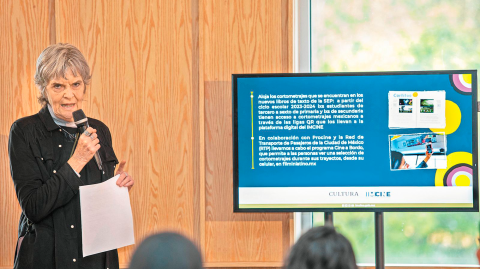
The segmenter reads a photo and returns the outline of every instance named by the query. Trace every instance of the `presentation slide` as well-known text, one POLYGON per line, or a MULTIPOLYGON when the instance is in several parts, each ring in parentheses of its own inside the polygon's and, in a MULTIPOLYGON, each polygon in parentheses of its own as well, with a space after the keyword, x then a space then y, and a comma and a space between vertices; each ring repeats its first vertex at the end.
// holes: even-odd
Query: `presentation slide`
POLYGON ((477 140, 477 103, 476 70, 462 71, 308 74, 245 74, 233 75, 234 143, 234 211, 380 211, 451 211, 478 211, 477 140))

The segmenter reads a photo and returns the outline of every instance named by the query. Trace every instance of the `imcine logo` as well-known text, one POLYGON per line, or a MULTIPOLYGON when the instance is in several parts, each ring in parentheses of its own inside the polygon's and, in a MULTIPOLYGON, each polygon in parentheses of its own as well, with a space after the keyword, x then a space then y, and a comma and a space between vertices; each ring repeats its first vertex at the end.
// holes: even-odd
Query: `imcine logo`
POLYGON ((366 196, 369 197, 391 197, 391 193, 389 192, 366 192, 366 196))

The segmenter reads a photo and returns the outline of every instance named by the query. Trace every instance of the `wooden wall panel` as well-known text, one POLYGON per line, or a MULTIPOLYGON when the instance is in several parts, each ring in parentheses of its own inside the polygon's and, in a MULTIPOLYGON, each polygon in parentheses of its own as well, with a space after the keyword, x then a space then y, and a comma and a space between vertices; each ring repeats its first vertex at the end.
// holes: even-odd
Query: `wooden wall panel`
POLYGON ((201 67, 203 75, 205 102, 206 199, 205 248, 205 260, 209 266, 230 262, 231 266, 239 262, 258 262, 256 266, 271 262, 282 262, 285 254, 289 247, 291 238, 290 234, 292 214, 272 213, 265 214, 257 213, 233 213, 232 120, 231 99, 231 73, 259 73, 284 72, 290 70, 289 61, 289 51, 283 41, 288 40, 288 16, 290 8, 288 1, 248 0, 238 1, 203 1, 200 11, 202 14, 200 23, 203 33, 201 67))
MULTIPOLYGON (((104 121, 112 131, 115 149, 118 159, 127 159, 127 170, 134 176, 136 183, 130 194, 134 218, 136 241, 140 242, 144 237, 156 231, 167 230, 179 231, 198 242, 198 195, 198 155, 198 143, 194 143, 194 130, 198 125, 198 93, 193 91, 195 83, 192 68, 192 10, 190 1, 171 1, 167 0, 137 1, 95 0, 81 2, 73 1, 57 1, 57 42, 70 42, 79 47, 85 54, 92 68, 93 77, 86 112, 90 115, 104 121)), ((120 249, 120 264, 127 264, 134 247, 120 249)))
MULTIPOLYGON (((282 269, 284 268, 280 265, 274 266, 275 265, 270 266, 260 267, 256 266, 255 263, 252 263, 252 264, 245 266, 240 265, 239 267, 238 263, 235 267, 213 267, 216 269, 229 269, 233 268, 250 269, 282 269)), ((208 267, 208 264, 207 265, 208 267)))
POLYGON ((8 158, 8 138, 11 124, 17 119, 37 112, 41 108, 36 99, 37 89, 34 84, 35 63, 38 56, 49 43, 48 1, 18 0, 20 1, 3 1, 0 5, 0 49, 0 90, 1 94, 0 103, 0 212, 0 267, 12 266, 18 231, 18 223, 21 210, 17 200, 10 174, 10 168, 8 158))
MULTIPOLYGON (((56 0, 44 1, 22 0, 0 5, 0 31, 6 38, 0 40, 0 57, 5 67, 0 72, 0 79, 2 96, 0 110, 0 153, 4 161, 0 163, 1 193, 0 206, 8 209, 0 213, 0 267, 12 267, 19 210, 9 172, 6 149, 10 124, 17 118, 39 111, 33 79, 35 59, 51 41, 72 43, 82 51, 90 65, 93 76, 83 107, 88 116, 103 120, 112 130, 114 147, 118 158, 127 160, 127 169, 137 181, 131 195, 137 243, 153 232, 169 230, 179 231, 195 241, 202 250, 207 267, 226 268, 280 267, 285 253, 292 242, 292 214, 233 214, 232 181, 231 73, 291 71, 291 0, 238 0, 232 1, 210 0, 85 0, 56 0)), ((127 247, 119 250, 121 267, 126 268, 135 247, 127 247)))

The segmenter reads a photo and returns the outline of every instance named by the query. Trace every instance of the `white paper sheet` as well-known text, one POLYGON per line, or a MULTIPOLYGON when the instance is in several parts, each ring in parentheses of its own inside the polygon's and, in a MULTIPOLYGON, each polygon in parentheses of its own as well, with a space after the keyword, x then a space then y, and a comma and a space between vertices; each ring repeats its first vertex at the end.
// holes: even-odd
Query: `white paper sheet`
POLYGON ((118 175, 108 180, 98 184, 83 186, 80 187, 81 221, 82 227, 83 257, 118 248, 134 244, 134 237, 133 220, 129 197, 128 188, 124 187, 119 187, 115 184, 119 176, 118 175))

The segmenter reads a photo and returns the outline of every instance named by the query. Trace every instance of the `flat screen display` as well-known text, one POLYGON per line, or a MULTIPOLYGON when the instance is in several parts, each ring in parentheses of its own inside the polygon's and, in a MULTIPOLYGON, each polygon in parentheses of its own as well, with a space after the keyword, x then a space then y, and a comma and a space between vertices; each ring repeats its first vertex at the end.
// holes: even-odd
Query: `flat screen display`
POLYGON ((236 74, 232 76, 233 92, 234 212, 351 211, 478 211, 477 120, 477 70, 454 70, 447 71, 383 72, 296 74, 236 74))

